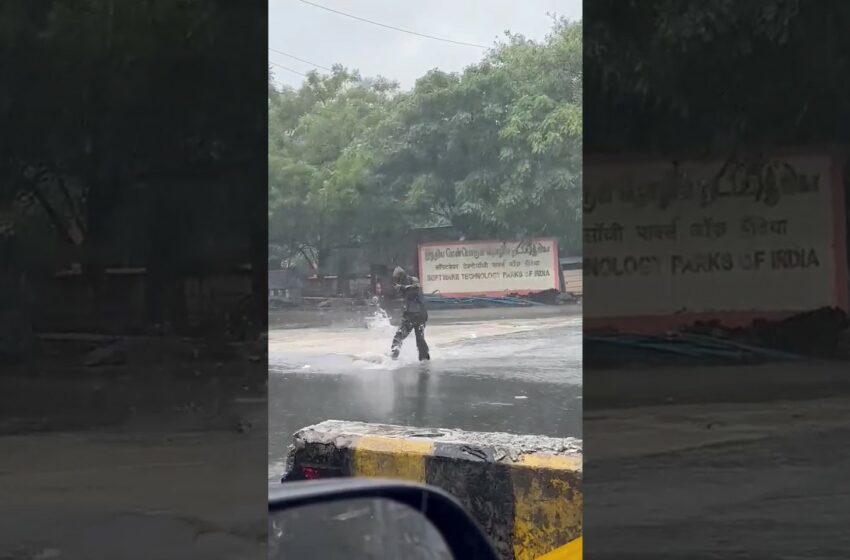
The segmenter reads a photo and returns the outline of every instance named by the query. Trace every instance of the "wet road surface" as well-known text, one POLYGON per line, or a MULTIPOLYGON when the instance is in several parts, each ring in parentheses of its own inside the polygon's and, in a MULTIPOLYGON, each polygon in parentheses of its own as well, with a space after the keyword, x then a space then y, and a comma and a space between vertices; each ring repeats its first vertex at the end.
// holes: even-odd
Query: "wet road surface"
POLYGON ((117 558, 132 560, 225 558, 234 560, 266 557, 267 489, 262 478, 267 466, 258 459, 267 448, 266 366, 249 360, 200 361, 177 363, 134 363, 98 368, 68 365, 74 359, 64 356, 3 370, 0 389, 0 560, 48 558, 90 560, 117 558))
POLYGON ((585 513, 594 522, 585 526, 585 548, 595 559, 674 559, 715 560, 735 558, 844 559, 850 546, 846 520, 850 512, 846 477, 850 466, 850 396, 846 363, 813 363, 711 368, 672 368, 654 371, 590 371, 585 386, 594 408, 585 410, 584 434, 592 449, 585 464, 585 513), (628 390, 622 390, 627 379, 635 380, 628 390))
POLYGON ((279 479, 292 433, 300 428, 329 419, 541 435, 557 437, 581 437, 581 318, 574 314, 554 314, 549 307, 536 315, 525 310, 510 317, 506 311, 472 314, 467 322, 454 311, 451 318, 434 311, 426 333, 431 349, 432 362, 419 364, 412 334, 405 343, 397 363, 386 356, 394 329, 384 317, 375 316, 359 326, 307 328, 271 331, 269 341, 269 480, 279 479))
POLYGON ((254 433, 200 432, 162 436, 109 433, 48 433, 0 438, 0 531, 0 558, 12 560, 46 558, 93 560, 110 558, 131 560, 228 558, 233 559, 266 558, 266 509, 263 504, 265 490, 256 461, 251 461, 266 442, 262 425, 254 433))

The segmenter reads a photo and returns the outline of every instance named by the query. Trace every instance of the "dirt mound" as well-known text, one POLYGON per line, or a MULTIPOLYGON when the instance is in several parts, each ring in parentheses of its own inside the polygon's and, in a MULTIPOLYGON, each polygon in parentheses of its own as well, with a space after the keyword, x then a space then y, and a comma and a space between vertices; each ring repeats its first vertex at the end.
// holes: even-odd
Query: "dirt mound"
POLYGON ((850 321, 846 312, 837 308, 823 308, 795 315, 786 319, 778 321, 756 320, 748 326, 740 328, 727 328, 716 322, 698 322, 683 330, 689 333, 700 334, 729 339, 748 344, 790 352, 812 357, 831 359, 850 359, 850 321))

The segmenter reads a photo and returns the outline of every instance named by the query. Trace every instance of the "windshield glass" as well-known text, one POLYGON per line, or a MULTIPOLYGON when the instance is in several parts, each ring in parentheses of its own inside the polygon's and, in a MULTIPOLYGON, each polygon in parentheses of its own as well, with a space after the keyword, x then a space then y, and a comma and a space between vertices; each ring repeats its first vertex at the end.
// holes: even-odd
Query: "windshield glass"
POLYGON ((538 557, 580 536, 578 487, 581 467, 582 267, 581 203, 582 197, 582 34, 580 2, 431 2, 401 11, 395 2, 383 0, 345 8, 330 2, 270 3, 269 25, 269 483, 347 475, 398 478, 440 486, 459 499, 499 546, 525 557, 538 557), (545 480, 527 479, 525 464, 554 460, 545 480))

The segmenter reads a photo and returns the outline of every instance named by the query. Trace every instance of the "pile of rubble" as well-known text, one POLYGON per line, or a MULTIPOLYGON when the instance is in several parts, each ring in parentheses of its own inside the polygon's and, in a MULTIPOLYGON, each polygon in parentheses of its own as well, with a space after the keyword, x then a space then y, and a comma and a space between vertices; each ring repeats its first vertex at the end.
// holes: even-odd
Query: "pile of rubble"
POLYGON ((845 311, 837 308, 823 308, 809 312, 803 313, 778 321, 756 320, 747 327, 737 328, 725 327, 716 322, 698 322, 684 330, 685 332, 732 340, 751 345, 794 353, 806 356, 827 359, 850 359, 850 319, 845 311))

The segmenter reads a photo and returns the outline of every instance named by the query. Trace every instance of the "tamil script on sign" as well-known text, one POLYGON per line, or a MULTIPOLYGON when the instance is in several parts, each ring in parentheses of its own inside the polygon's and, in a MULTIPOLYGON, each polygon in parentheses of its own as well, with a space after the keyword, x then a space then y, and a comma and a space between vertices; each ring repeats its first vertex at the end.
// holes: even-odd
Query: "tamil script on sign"
POLYGON ((517 242, 482 241, 478 242, 455 242, 440 244, 428 244, 419 246, 419 260, 420 278, 425 294, 438 293, 445 296, 526 294, 560 288, 557 244, 554 240, 542 239, 517 242))
POLYGON ((715 162, 676 164, 667 162, 625 164, 621 166, 589 167, 585 175, 584 272, 590 279, 588 316, 623 316, 742 311, 783 311, 806 310, 834 304, 836 275, 835 230, 831 160, 827 157, 796 157, 758 163, 738 162, 715 162), (626 292, 640 297, 623 298, 626 292))

